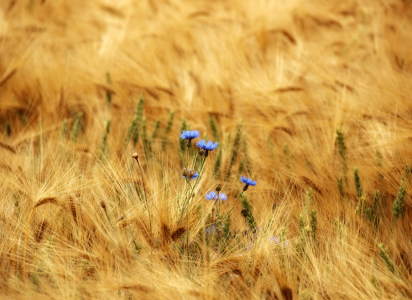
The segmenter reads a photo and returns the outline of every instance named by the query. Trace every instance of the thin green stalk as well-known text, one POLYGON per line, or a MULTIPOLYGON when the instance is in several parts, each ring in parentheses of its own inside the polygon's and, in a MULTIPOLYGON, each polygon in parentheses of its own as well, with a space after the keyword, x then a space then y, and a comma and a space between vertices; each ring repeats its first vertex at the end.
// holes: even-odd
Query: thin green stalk
POLYGON ((185 200, 184 205, 184 209, 183 209, 180 217, 178 222, 180 222, 183 216, 183 215, 188 209, 190 207, 191 201, 193 198, 193 191, 197 185, 200 181, 200 177, 202 173, 205 163, 206 157, 204 157, 201 163, 201 167, 198 173, 199 173, 199 176, 193 186, 190 185, 190 178, 188 179, 188 183, 190 187, 190 192, 188 196, 185 200))
POLYGON ((189 147, 186 147, 186 167, 188 170, 188 166, 189 154, 189 147))
POLYGON ((219 217, 220 209, 220 202, 221 202, 219 198, 220 192, 219 190, 217 193, 218 208, 217 213, 217 217, 219 217))
MULTIPOLYGON (((187 254, 188 260, 190 255, 189 242, 189 238, 188 219, 188 214, 186 217, 186 240, 187 254)), ((187 211, 190 205, 189 199, 191 196, 191 190, 188 196, 186 191, 185 194, 185 201, 183 207, 182 213, 180 219, 181 219, 185 211, 187 211)), ((186 148, 186 168, 188 172, 189 170, 189 150, 191 146, 191 141, 189 140, 187 145, 186 148)), ((186 187, 189 186, 189 191, 191 186, 190 184, 190 180, 189 173, 186 177, 187 183, 186 187)))
MULTIPOLYGON (((185 197, 182 207, 182 212, 180 217, 179 219, 179 223, 181 219, 185 210, 185 207, 188 200, 187 193, 187 185, 185 185, 185 189, 183 195, 184 193, 184 199, 185 197)), ((186 147, 186 168, 187 172, 189 171, 188 168, 188 163, 189 147, 186 147)), ((186 178, 186 181, 189 185, 190 187, 190 181, 189 174, 187 174, 185 180, 186 178)))
POLYGON ((219 223, 223 221, 230 213, 234 208, 240 198, 244 192, 243 189, 242 191, 236 200, 234 204, 227 214, 219 221, 219 223))
POLYGON ((184 201, 182 205, 182 210, 178 223, 180 222, 183 216, 183 215, 186 211, 188 207, 187 203, 188 203, 190 194, 188 197, 187 194, 187 190, 189 185, 189 190, 191 188, 190 179, 187 175, 186 177, 187 185, 185 186, 184 197, 185 198, 184 201))
POLYGON ((204 165, 205 163, 206 157, 204 157, 201 163, 201 167, 198 173, 199 173, 199 178, 198 176, 197 180, 194 185, 191 192, 193 192, 194 189, 200 180, 201 173, 203 170, 204 165))

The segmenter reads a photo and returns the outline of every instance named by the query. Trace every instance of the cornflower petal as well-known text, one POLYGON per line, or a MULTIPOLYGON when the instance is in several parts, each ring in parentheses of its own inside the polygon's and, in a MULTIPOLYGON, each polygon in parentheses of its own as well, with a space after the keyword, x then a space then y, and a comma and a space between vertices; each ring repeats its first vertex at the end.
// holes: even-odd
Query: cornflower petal
MULTIPOLYGON (((206 194, 206 200, 218 200, 218 196, 216 192, 214 191, 212 191, 208 194, 206 194)), ((219 193, 219 200, 224 201, 228 198, 227 197, 224 193, 219 193)))
POLYGON ((180 136, 182 140, 191 140, 199 137, 200 135, 200 134, 198 130, 194 130, 190 131, 183 130, 182 134, 180 136))
POLYGON ((244 177, 243 175, 241 178, 241 182, 242 182, 249 186, 249 185, 251 186, 255 186, 257 182, 252 180, 252 179, 244 177))
POLYGON ((212 191, 208 194, 206 194, 206 200, 215 200, 217 199, 217 195, 215 191, 212 191))
POLYGON ((208 141, 207 144, 205 140, 202 140, 198 142, 197 145, 200 148, 209 151, 211 151, 217 148, 218 146, 218 142, 213 143, 212 141, 208 141))
POLYGON ((227 196, 223 193, 219 193, 219 199, 223 201, 225 201, 227 198, 227 196))

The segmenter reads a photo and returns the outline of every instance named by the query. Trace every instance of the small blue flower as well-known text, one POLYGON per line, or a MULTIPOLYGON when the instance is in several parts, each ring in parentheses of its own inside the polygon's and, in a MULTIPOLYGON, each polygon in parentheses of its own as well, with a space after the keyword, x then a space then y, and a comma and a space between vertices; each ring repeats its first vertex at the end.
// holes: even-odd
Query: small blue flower
POLYGON ((252 179, 244 177, 243 175, 241 178, 241 182, 245 183, 245 186, 243 187, 243 191, 246 191, 247 190, 249 186, 254 186, 256 185, 256 181, 253 181, 252 179))
MULTIPOLYGON (((188 170, 187 175, 188 173, 188 175, 191 180, 196 179, 199 175, 197 171, 195 174, 193 170, 192 170, 188 170), (192 174, 194 175, 191 175, 192 174)), ((183 178, 186 178, 185 174, 184 176, 183 174, 183 178)))
POLYGON ((218 142, 213 143, 212 141, 208 141, 206 144, 205 140, 200 140, 202 141, 197 142, 197 146, 207 151, 211 151, 218 147, 218 142))
POLYGON ((225 201, 227 198, 227 196, 223 193, 219 193, 219 199, 223 201, 225 201))
POLYGON ((213 200, 217 199, 217 195, 215 191, 213 191, 208 194, 206 194, 206 200, 213 200))
POLYGON ((245 183, 246 185, 255 186, 257 182, 252 180, 252 179, 244 177, 243 175, 241 178, 241 182, 245 183))
POLYGON ((191 140, 199 137, 200 135, 199 131, 197 130, 187 131, 183 130, 183 133, 180 135, 182 140, 187 140, 191 141, 191 140))
MULTIPOLYGON (((217 193, 214 191, 212 191, 208 194, 206 194, 206 200, 217 200, 218 198, 217 193)), ((219 199, 223 201, 225 201, 227 198, 227 196, 223 193, 219 193, 219 199)))

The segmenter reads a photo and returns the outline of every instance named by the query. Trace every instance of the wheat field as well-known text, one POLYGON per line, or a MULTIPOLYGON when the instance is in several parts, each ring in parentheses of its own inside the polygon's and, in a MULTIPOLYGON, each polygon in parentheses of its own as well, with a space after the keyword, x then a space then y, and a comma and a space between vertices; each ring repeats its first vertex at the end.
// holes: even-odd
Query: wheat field
POLYGON ((411 198, 412 112, 412 2, 407 0, 286 1, 264 0, 88 0, 4 0, 0 1, 0 295, 1 299, 412 299, 412 202, 411 198), (189 146, 181 137, 183 130, 197 130, 201 133, 189 146), (203 153, 196 144, 201 140, 218 142, 218 148, 203 153), (258 182, 245 188, 240 177, 244 176, 258 182), (214 190, 227 200, 206 200, 214 190))

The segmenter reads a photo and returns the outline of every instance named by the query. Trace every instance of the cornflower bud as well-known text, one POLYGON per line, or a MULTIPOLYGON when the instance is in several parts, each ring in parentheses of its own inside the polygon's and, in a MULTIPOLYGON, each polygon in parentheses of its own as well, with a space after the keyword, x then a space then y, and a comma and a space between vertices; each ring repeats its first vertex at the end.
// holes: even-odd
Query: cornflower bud
POLYGON ((254 186, 256 185, 256 181, 253 181, 252 179, 244 177, 243 175, 241 178, 241 182, 245 183, 245 186, 243 187, 243 191, 246 191, 247 190, 249 185, 254 186))
POLYGON ((197 149, 198 153, 199 156, 203 156, 205 154, 205 150, 201 149, 203 148, 199 148, 197 149))

